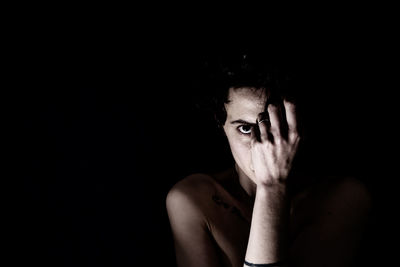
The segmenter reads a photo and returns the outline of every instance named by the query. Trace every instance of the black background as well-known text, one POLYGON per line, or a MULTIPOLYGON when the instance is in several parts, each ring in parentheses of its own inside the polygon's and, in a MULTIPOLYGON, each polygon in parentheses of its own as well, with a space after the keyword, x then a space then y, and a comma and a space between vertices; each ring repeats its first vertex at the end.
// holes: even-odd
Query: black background
POLYGON ((21 72, 14 84, 17 89, 23 130, 20 135, 22 180, 20 192, 16 238, 19 255, 18 260, 52 266, 138 266, 141 262, 154 266, 174 266, 174 251, 165 206, 165 197, 172 185, 190 173, 219 169, 229 165, 231 161, 224 139, 218 135, 211 117, 195 108, 200 93, 195 90, 194 81, 201 75, 203 60, 209 54, 255 45, 292 58, 309 86, 303 88, 308 131, 307 163, 315 170, 356 175, 366 181, 376 200, 377 213, 368 248, 375 253, 366 254, 370 264, 379 261, 389 262, 391 247, 385 244, 392 223, 383 187, 380 182, 390 144, 385 135, 390 124, 387 88, 387 77, 391 75, 388 66, 390 59, 385 31, 373 30, 374 23, 337 25, 338 19, 321 25, 316 21, 300 24, 278 22, 279 27, 258 21, 247 27, 239 27, 228 20, 220 24, 185 25, 185 20, 161 20, 153 26, 148 21, 138 20, 126 26, 124 21, 101 23, 95 20, 71 26, 71 19, 53 25, 54 18, 37 24, 24 24, 15 47, 15 64, 21 72))

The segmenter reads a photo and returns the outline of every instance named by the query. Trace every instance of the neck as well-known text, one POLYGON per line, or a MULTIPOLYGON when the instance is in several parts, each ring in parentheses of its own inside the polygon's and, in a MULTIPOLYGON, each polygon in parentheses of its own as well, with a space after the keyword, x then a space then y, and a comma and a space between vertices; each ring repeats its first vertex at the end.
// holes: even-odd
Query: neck
POLYGON ((248 197, 250 197, 253 201, 255 197, 257 185, 243 172, 235 162, 235 166, 234 168, 236 171, 240 185, 246 193, 248 197))

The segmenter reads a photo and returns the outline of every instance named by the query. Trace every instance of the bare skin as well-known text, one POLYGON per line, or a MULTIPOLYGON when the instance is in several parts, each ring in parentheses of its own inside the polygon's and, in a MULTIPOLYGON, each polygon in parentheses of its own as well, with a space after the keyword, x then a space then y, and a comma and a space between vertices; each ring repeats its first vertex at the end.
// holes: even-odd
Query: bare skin
MULTIPOLYGON (((274 106, 268 107, 270 125, 266 123, 258 124, 260 133, 257 139, 254 126, 261 120, 267 98, 263 92, 256 91, 251 88, 230 89, 229 102, 226 106, 227 116, 224 131, 228 139, 235 162, 234 168, 215 174, 194 174, 182 180, 172 188, 167 197, 167 208, 175 243, 176 255, 178 266, 243 266, 244 260, 254 263, 269 263, 285 260, 292 266, 352 266, 352 261, 368 218, 371 200, 368 191, 362 183, 353 178, 323 177, 310 186, 293 195, 288 194, 286 182, 291 169, 291 164, 297 150, 298 140, 295 106, 291 103, 282 103, 286 111, 280 111, 274 106), (238 120, 252 123, 252 127, 238 125, 238 120), (286 123, 286 127, 280 127, 281 123, 286 123), (267 135, 272 135, 274 142, 267 135), (278 112, 286 112, 285 116, 278 112), (288 132, 282 133, 285 128, 288 132)), ((307 177, 293 177, 298 180, 307 177)))

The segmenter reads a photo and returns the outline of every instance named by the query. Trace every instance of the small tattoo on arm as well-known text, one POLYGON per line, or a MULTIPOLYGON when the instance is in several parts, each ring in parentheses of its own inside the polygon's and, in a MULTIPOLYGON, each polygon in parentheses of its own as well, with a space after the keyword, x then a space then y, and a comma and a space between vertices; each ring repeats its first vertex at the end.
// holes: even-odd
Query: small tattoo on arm
POLYGON ((223 207, 233 214, 234 214, 240 217, 240 218, 245 220, 244 216, 243 216, 239 210, 239 209, 234 206, 232 206, 222 200, 218 195, 214 194, 213 196, 212 194, 212 200, 218 205, 223 207))

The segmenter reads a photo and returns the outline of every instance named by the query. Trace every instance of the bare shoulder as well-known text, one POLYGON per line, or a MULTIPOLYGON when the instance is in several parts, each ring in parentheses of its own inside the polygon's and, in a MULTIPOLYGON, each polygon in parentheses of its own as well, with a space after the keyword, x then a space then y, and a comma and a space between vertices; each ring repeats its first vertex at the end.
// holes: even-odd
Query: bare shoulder
POLYGON ((315 185, 303 208, 304 213, 308 218, 302 226, 297 237, 292 244, 291 249, 291 258, 302 266, 352 266, 357 256, 357 252, 362 243, 362 239, 365 233, 366 225, 368 224, 370 212, 372 207, 372 200, 370 192, 364 183, 358 179, 353 177, 327 177, 315 185), (315 252, 311 255, 308 251, 315 252))
POLYGON ((169 191, 166 198, 166 206, 174 240, 177 262, 178 266, 208 266, 213 267, 219 266, 219 260, 215 244, 209 233, 209 223, 207 219, 207 211, 211 205, 208 197, 215 188, 212 178, 208 174, 197 173, 188 176, 176 183, 169 191))
POLYGON ((169 191, 167 196, 167 200, 173 197, 178 194, 191 195, 189 196, 196 197, 201 196, 205 193, 209 192, 215 188, 215 183, 213 179, 210 175, 203 173, 195 173, 185 177, 179 181, 174 185, 172 187, 169 191))
POLYGON ((357 210, 360 212, 368 212, 372 205, 372 199, 371 194, 369 190, 365 184, 360 180, 354 177, 348 176, 342 176, 344 177, 337 176, 331 177, 327 177, 327 179, 319 185, 321 188, 321 194, 323 194, 322 200, 323 200, 321 204, 326 205, 324 208, 345 208, 345 210, 357 210))
POLYGON ((193 210, 201 210, 205 205, 204 200, 208 195, 215 190, 215 182, 211 176, 207 174, 203 173, 195 173, 185 177, 172 186, 167 195, 166 200, 167 209, 169 213, 176 209, 180 209, 184 207, 184 206, 193 210))

